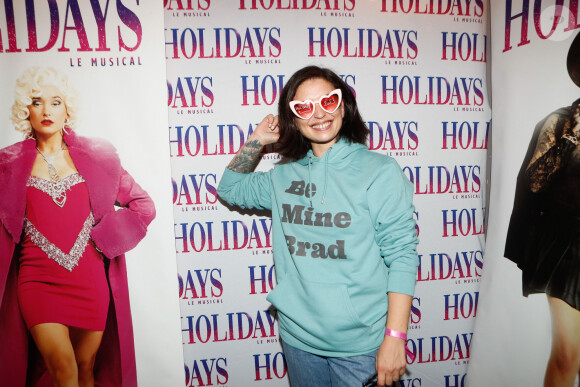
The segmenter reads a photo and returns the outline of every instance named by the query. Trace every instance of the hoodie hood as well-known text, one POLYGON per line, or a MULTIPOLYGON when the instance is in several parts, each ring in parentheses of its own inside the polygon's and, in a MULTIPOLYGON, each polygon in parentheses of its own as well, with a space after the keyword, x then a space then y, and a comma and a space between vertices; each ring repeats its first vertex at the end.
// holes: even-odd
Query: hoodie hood
POLYGON ((333 144, 325 153, 321 158, 316 157, 311 149, 307 152, 306 156, 296 162, 301 165, 306 165, 310 162, 314 163, 323 161, 333 165, 340 166, 347 163, 349 158, 353 156, 355 152, 368 149, 364 144, 352 143, 348 140, 341 138, 333 144))
MULTIPOLYGON (((308 166, 308 186, 312 188, 312 166, 316 163, 324 163, 324 172, 322 186, 322 192, 320 204, 324 204, 325 203, 328 184, 328 167, 339 168, 347 166, 356 153, 367 149, 367 147, 361 144, 351 142, 345 139, 340 138, 327 150, 321 158, 315 156, 312 149, 308 151, 305 157, 297 161, 298 165, 308 166)), ((315 205, 310 197, 310 208, 315 205)))

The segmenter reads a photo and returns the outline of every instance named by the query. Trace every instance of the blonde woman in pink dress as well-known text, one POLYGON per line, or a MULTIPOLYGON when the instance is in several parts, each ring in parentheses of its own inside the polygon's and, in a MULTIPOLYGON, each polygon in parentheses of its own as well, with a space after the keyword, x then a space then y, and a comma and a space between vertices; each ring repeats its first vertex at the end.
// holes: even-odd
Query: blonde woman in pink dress
POLYGON ((76 115, 76 97, 65 76, 50 68, 30 68, 18 79, 12 117, 15 127, 26 135, 26 140, 0 150, 0 336, 0 386, 28 385, 77 386, 137 386, 132 331, 124 257, 123 253, 134 247, 145 235, 148 225, 156 214, 151 199, 122 168, 114 148, 108 142, 77 136, 73 131, 76 115), (29 348, 27 330, 34 345, 29 348), (114 204, 123 208, 115 212, 114 204))

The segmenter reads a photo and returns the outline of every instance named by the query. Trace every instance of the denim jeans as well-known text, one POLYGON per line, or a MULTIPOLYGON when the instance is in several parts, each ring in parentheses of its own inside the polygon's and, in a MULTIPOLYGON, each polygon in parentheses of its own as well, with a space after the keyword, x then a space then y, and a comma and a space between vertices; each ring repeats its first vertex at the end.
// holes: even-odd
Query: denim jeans
POLYGON ((359 387, 373 375, 376 373, 375 364, 375 358, 377 351, 357 356, 345 357, 326 357, 313 354, 298 349, 287 344, 282 341, 283 350, 287 364, 291 387, 324 387, 328 386, 337 387, 359 387))

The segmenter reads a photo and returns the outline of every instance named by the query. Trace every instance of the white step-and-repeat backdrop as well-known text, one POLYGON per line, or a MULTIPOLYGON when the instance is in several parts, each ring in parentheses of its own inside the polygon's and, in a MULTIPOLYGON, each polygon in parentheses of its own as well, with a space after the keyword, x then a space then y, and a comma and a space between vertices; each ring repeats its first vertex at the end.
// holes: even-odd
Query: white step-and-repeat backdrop
MULTIPOLYGON (((369 148, 394 157, 415 187, 416 220, 418 224, 420 264, 409 329, 408 347, 417 357, 409 362, 402 386, 464 386, 479 297, 479 283, 484 261, 486 206, 486 164, 491 115, 487 71, 489 57, 488 2, 480 0, 464 1, 389 0, 375 1, 335 0, 308 0, 166 1, 165 6, 165 33, 169 119, 169 143, 172 168, 174 217, 186 386, 231 385, 288 385, 284 358, 278 338, 276 312, 264 298, 277 283, 272 258, 270 214, 232 211, 220 203, 215 191, 225 166, 265 115, 276 112, 278 97, 286 80, 298 69, 311 64, 330 68, 340 75, 355 93, 360 110, 371 131, 369 148)), ((257 169, 267 170, 280 159, 276 153, 266 153, 257 169)))

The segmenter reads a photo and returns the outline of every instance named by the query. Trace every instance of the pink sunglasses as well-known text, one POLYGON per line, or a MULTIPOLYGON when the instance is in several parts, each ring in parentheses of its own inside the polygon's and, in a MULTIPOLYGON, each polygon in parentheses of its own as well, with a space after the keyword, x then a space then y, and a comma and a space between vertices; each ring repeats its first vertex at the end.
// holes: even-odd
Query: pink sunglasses
POLYGON ((289 104, 292 111, 298 118, 306 120, 313 116, 315 108, 315 104, 318 104, 326 112, 330 114, 334 113, 337 110, 341 103, 342 97, 341 89, 335 89, 328 94, 322 96, 316 101, 307 100, 303 101, 291 101, 289 104))

